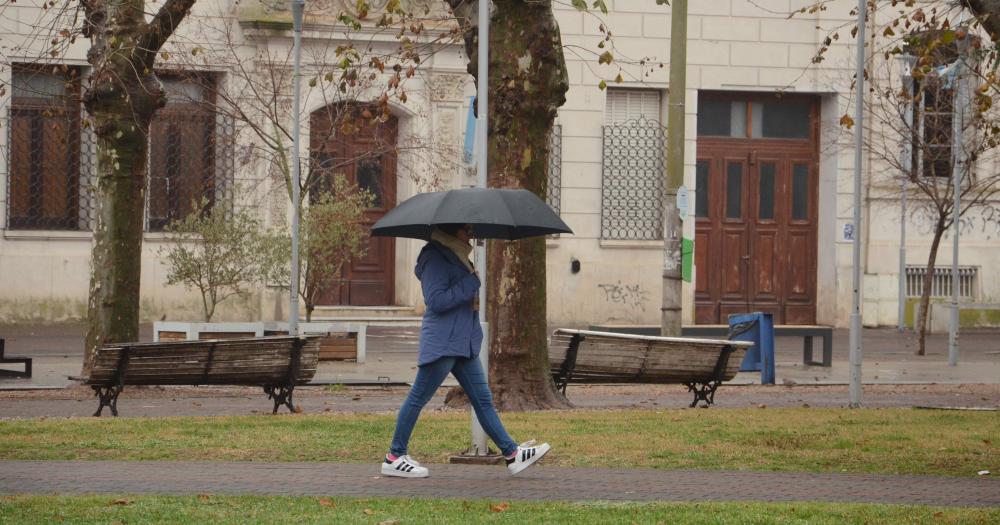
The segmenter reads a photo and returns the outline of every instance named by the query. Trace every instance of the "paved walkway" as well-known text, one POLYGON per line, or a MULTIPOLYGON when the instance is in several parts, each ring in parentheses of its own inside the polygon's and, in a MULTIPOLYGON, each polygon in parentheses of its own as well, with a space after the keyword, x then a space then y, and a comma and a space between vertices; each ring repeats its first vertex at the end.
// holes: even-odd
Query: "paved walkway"
POLYGON ((382 477, 376 464, 214 462, 0 461, 0 494, 81 494, 98 493, 121 494, 235 494, 318 496, 377 496, 514 500, 709 501, 756 501, 779 502, 805 501, 913 504, 944 506, 1000 507, 1000 478, 966 478, 846 474, 775 473, 771 472, 577 468, 535 466, 514 478, 501 466, 430 465, 432 476, 422 481, 382 477))

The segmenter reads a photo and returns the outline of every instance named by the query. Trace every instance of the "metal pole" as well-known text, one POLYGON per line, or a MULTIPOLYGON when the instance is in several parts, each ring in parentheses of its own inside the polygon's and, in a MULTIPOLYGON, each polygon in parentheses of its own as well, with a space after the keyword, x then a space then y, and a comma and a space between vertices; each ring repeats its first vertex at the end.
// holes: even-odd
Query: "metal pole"
MULTIPOLYGON (((906 221, 907 195, 907 180, 905 176, 901 182, 901 213, 899 259, 898 322, 897 331, 903 333, 906 329, 905 317, 906 295, 906 221)), ((904 149, 904 154, 909 154, 909 149, 904 149)))
POLYGON ((951 283, 952 287, 951 315, 949 331, 948 365, 956 367, 958 360, 959 346, 958 341, 959 319, 959 273, 958 269, 961 205, 961 180, 963 171, 966 167, 963 145, 964 117, 966 101, 964 79, 964 59, 960 51, 953 82, 955 93, 955 99, 953 121, 953 139, 952 143, 953 153, 953 219, 952 279, 951 283))
POLYGON ((299 313, 299 243, 300 199, 300 98, 301 77, 300 66, 302 24, 304 7, 304 0, 292 0, 293 26, 294 33, 293 48, 294 63, 293 68, 293 116, 292 180, 291 268, 290 287, 289 335, 298 335, 299 313))
POLYGON ((861 406, 862 351, 861 338, 860 286, 861 248, 860 244, 862 160, 863 138, 863 100, 865 92, 864 83, 865 56, 866 0, 858 0, 857 41, 855 91, 855 129, 853 223, 853 303, 850 318, 850 367, 849 380, 850 406, 855 408, 861 406))
MULTIPOLYGON (((489 14, 491 0, 479 0, 478 4, 477 109, 476 133, 477 163, 477 187, 487 188, 488 150, 488 98, 489 76, 489 29, 490 21, 489 14)), ((480 351, 480 361, 488 381, 489 324, 483 320, 486 314, 487 294, 487 266, 485 241, 477 243, 475 252, 477 269, 482 283, 479 296, 479 314, 484 336, 483 345, 480 351)), ((471 435, 472 441, 470 449, 470 455, 481 456, 488 455, 487 437, 474 412, 472 410, 471 435)))
POLYGON ((682 297, 682 248, 683 226, 677 203, 677 196, 684 183, 685 104, 686 86, 687 0, 675 0, 671 5, 670 69, 669 75, 667 172, 664 201, 664 241, 661 313, 661 334, 665 336, 679 336, 681 331, 682 297))
POLYGON ((913 92, 912 69, 917 57, 910 55, 900 55, 902 86, 906 97, 903 112, 904 127, 903 131, 906 135, 903 140, 900 163, 902 168, 901 191, 901 197, 899 265, 898 320, 898 332, 904 332, 906 328, 905 317, 906 295, 906 220, 908 181, 912 171, 912 160, 913 92))

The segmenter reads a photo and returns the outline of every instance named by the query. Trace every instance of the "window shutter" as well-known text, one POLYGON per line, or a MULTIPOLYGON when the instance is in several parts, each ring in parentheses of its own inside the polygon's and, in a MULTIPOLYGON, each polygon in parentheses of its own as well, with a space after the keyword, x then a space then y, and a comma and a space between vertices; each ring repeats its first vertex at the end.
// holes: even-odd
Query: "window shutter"
POLYGON ((640 89, 622 89, 608 88, 606 94, 606 116, 605 123, 609 125, 620 124, 626 121, 642 118, 659 122, 660 118, 660 92, 656 90, 640 89))

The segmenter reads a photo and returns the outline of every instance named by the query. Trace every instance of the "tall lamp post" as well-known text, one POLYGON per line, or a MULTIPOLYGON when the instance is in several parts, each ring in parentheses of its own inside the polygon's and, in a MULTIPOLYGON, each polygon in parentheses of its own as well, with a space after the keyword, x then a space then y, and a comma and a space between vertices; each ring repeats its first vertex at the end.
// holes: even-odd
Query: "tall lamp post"
POLYGON ((289 334, 293 336, 298 335, 299 313, 299 232, 300 210, 300 100, 301 75, 300 66, 302 25, 304 8, 304 0, 292 0, 291 4, 293 17, 293 109, 293 131, 291 187, 292 193, 291 258, 290 285, 289 334))
POLYGON ((916 62, 916 57, 908 54, 898 55, 901 70, 900 75, 904 95, 903 116, 905 137, 903 137, 900 162, 902 173, 900 188, 901 194, 900 204, 901 208, 900 221, 899 271, 898 312, 898 332, 904 332, 906 328, 905 317, 906 291, 906 229, 908 180, 912 175, 912 160, 913 98, 914 94, 912 69, 916 62))
POLYGON ((865 43, 867 4, 866 0, 858 0, 855 91, 855 140, 854 159, 853 232, 852 246, 853 250, 853 285, 852 310, 850 315, 849 350, 849 406, 853 408, 860 407, 861 401, 862 358, 860 297, 861 265, 860 243, 862 158, 863 140, 863 100, 865 92, 865 43))
POLYGON ((952 156, 953 207, 952 214, 953 244, 951 282, 952 290, 951 312, 949 332, 948 359, 948 366, 957 366, 959 353, 959 268, 958 270, 961 208, 961 178, 968 168, 968 157, 964 149, 965 114, 969 101, 965 78, 966 70, 964 56, 965 50, 964 43, 959 43, 959 55, 955 65, 953 84, 954 98, 952 156))
MULTIPOLYGON (((477 186, 481 188, 487 188, 488 160, 488 127, 489 55, 490 0, 478 0, 477 41, 477 83, 476 110, 477 117, 475 139, 477 186)), ((487 262, 486 241, 482 240, 476 243, 475 256, 476 267, 482 283, 479 296, 479 315, 484 336, 479 358, 485 375, 488 376, 488 363, 490 348, 489 324, 485 320, 487 304, 487 262)), ((471 445, 464 458, 475 462, 476 458, 491 462, 499 457, 490 456, 486 434, 473 410, 471 410, 471 445)))

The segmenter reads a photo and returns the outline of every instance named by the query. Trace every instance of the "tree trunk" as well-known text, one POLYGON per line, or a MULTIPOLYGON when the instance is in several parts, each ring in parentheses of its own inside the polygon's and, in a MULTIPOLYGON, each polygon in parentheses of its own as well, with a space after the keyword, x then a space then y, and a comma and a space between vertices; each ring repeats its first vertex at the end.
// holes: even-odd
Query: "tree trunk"
POLYGON ((84 35, 92 39, 87 61, 94 67, 91 82, 84 93, 83 100, 97 139, 98 153, 97 178, 95 189, 97 208, 93 239, 86 342, 82 375, 88 376, 98 347, 106 343, 138 341, 139 297, 145 185, 147 166, 149 125, 155 111, 166 103, 163 88, 153 71, 156 54, 176 26, 187 13, 194 0, 168 0, 149 23, 145 22, 144 0, 91 0, 82 2, 85 12, 84 35))
POLYGON ((922 287, 920 300, 915 321, 915 330, 917 334, 918 343, 915 355, 925 356, 926 325, 929 312, 929 302, 931 291, 934 271, 936 263, 936 258, 939 247, 940 241, 946 229, 946 225, 943 219, 939 219, 936 223, 927 263, 926 268, 926 272, 923 277, 922 287))
MULTIPOLYGON (((488 186, 500 188, 526 188, 544 198, 547 184, 548 142, 557 108, 564 103, 568 84, 559 29, 552 13, 551 1, 497 0, 490 30, 490 42, 488 186)), ((520 410, 570 407, 569 403, 555 388, 549 370, 546 339, 546 255, 544 237, 518 241, 490 241, 488 252, 487 292, 489 299, 486 316, 490 324, 490 384, 497 407, 503 410, 520 410)), ((477 75, 476 29, 472 27, 466 34, 466 50, 470 60, 468 72, 477 75)), ((473 10, 465 16, 475 18, 475 4, 451 3, 461 18, 462 8, 473 10)))

